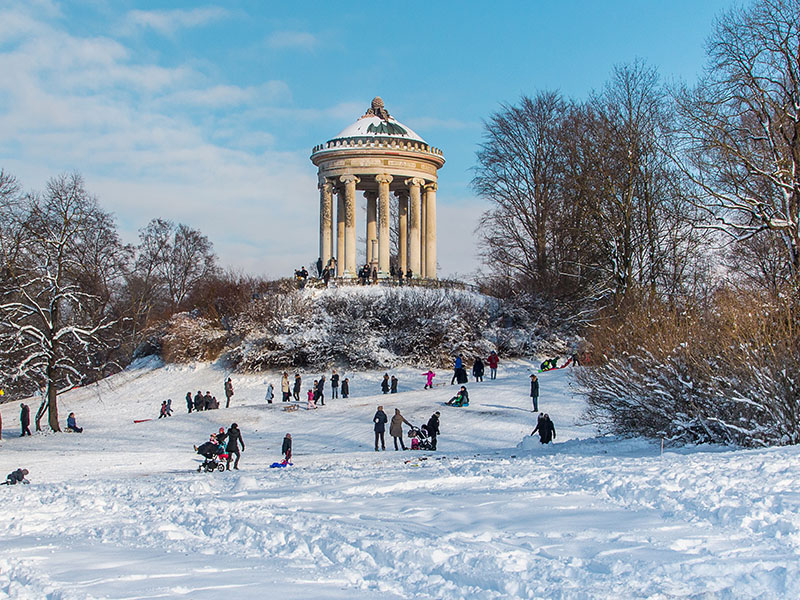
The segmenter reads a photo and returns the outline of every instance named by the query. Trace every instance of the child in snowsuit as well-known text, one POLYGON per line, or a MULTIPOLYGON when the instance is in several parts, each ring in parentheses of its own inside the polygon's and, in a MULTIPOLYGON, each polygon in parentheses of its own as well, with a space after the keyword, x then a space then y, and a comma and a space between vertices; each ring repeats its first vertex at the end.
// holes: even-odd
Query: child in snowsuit
POLYGON ((26 469, 20 468, 7 475, 6 481, 2 485, 15 485, 19 483, 26 484, 30 483, 25 476, 30 472, 26 469))
POLYGON ((432 390, 432 383, 434 378, 436 374, 433 371, 429 370, 428 372, 421 374, 426 377, 426 383, 423 389, 427 389, 431 388, 432 390))
POLYGON ((315 402, 315 394, 313 390, 309 389, 307 393, 307 410, 315 409, 317 408, 315 402))

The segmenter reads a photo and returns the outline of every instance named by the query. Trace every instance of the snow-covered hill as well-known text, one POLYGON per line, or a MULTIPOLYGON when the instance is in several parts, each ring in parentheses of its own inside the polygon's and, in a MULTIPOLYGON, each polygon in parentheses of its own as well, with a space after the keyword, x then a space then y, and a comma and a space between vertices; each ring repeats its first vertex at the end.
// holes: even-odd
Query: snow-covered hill
MULTIPOLYGON (((541 374, 541 409, 552 415, 558 436, 554 445, 543 447, 528 435, 536 422, 528 396, 529 363, 502 364, 498 380, 470 384, 471 407, 460 409, 442 406, 453 393, 448 372, 437 377, 448 384, 423 392, 420 371, 398 370, 400 394, 377 394, 382 373, 344 373, 351 381, 352 398, 333 400, 317 411, 284 412, 280 400, 268 407, 263 399, 267 380, 279 388, 277 374, 234 376, 233 408, 187 415, 183 398, 187 391, 210 390, 220 399, 225 372, 213 365, 170 366, 147 363, 61 398, 61 413, 75 412, 86 433, 17 437, 18 404, 1 405, 4 424, 0 461, 2 475, 22 465, 30 470, 31 486, 0 487, 4 518, 0 520, 0 597, 27 598, 453 598, 792 598, 800 587, 800 450, 794 447, 742 452, 723 449, 666 449, 645 441, 597 438, 590 426, 580 423, 581 400, 572 394, 570 369, 541 374), (391 415, 396 406, 416 425, 440 409, 442 430, 437 453, 373 451, 372 417, 378 403, 391 415), (240 425, 246 446, 239 472, 199 474, 192 446, 233 421, 240 425), (286 431, 294 434, 294 467, 271 470, 286 431), (170 397, 176 416, 135 424, 133 420, 156 417, 161 400, 170 397)), ((318 373, 304 374, 304 389, 318 373)))

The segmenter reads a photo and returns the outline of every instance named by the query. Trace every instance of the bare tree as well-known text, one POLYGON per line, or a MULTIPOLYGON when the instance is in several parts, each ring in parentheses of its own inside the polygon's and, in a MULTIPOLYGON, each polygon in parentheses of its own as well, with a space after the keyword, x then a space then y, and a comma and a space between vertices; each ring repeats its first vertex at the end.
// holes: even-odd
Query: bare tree
POLYGON ((706 212, 712 225, 738 242, 762 235, 778 239, 790 278, 796 278, 800 267, 800 2, 796 0, 760 0, 749 7, 734 9, 719 19, 708 44, 709 62, 704 76, 696 87, 681 89, 676 97, 680 116, 681 166, 697 185, 697 204, 706 212))
POLYGON ((8 379, 32 381, 45 389, 49 426, 59 432, 57 394, 82 382, 89 372, 103 367, 98 351, 108 345, 107 334, 115 323, 108 311, 111 283, 118 278, 123 252, 111 217, 100 209, 95 198, 88 194, 79 174, 59 176, 49 181, 44 195, 27 195, 4 200, 0 237, 4 270, 0 285, 0 346, 3 354, 16 357, 8 379))

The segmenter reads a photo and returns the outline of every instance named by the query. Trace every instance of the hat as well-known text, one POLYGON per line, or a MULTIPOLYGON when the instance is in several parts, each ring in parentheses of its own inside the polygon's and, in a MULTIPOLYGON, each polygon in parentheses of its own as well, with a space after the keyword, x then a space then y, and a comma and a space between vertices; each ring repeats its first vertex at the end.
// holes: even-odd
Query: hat
POLYGON ((220 427, 219 430, 220 433, 223 433, 224 431, 224 427, 220 427))
POLYGON ((437 410, 434 414, 438 416, 439 414, 440 416, 440 412, 438 411, 437 410))

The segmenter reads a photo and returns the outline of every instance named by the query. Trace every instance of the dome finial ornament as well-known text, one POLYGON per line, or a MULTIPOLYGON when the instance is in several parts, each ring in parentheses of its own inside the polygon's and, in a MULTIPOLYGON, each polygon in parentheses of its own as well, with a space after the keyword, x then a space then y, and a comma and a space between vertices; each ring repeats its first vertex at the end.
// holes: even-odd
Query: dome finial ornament
POLYGON ((375 116, 381 119, 387 121, 390 117, 389 112, 385 109, 383 100, 379 97, 376 97, 372 100, 370 109, 368 109, 364 116, 375 116))

